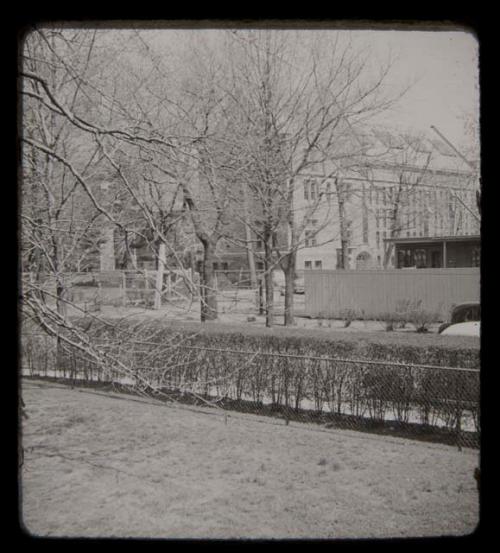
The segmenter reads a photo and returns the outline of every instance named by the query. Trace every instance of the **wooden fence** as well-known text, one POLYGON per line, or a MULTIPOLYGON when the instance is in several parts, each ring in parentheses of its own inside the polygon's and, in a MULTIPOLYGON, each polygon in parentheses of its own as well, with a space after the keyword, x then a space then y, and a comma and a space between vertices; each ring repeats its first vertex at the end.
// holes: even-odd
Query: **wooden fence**
POLYGON ((443 320, 447 320, 451 306, 466 301, 480 301, 480 275, 479 268, 450 268, 448 269, 415 269, 367 270, 305 271, 305 314, 312 317, 338 318, 343 310, 348 309, 364 312, 364 316, 375 318, 383 313, 394 312, 398 303, 405 300, 421 300, 421 308, 439 312, 443 320))
MULTIPOLYGON (((156 270, 130 271, 115 270, 111 271, 88 272, 82 273, 66 273, 61 275, 66 287, 66 299, 77 304, 97 303, 105 305, 127 305, 141 304, 152 305, 156 291, 156 270)), ((165 271, 161 296, 170 300, 184 299, 197 291, 197 275, 189 271, 185 273, 181 271, 165 271)), ((45 300, 50 303, 55 301, 56 281, 54 275, 48 274, 42 276, 36 286, 49 293, 45 300)), ((23 273, 23 280, 34 282, 34 274, 23 273)))

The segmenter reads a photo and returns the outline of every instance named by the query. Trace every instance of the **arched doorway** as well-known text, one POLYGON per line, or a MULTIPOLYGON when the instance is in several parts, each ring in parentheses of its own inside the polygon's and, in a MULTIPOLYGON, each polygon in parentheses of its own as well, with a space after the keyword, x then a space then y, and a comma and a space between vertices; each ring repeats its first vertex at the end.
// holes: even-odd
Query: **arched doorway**
POLYGON ((368 252, 364 251, 359 253, 356 258, 356 269, 358 270, 369 269, 371 266, 371 256, 368 252))

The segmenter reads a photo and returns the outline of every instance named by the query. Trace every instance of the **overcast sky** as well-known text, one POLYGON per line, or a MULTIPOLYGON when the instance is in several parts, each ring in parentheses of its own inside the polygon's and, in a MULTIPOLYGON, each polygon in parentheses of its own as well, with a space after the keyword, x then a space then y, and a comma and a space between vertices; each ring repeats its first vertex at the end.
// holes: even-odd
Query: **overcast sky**
MULTIPOLYGON (((470 145, 470 139, 464 135, 464 116, 478 124, 479 112, 478 44, 473 35, 463 31, 396 31, 390 30, 364 31, 330 31, 349 34, 354 43, 367 50, 372 57, 374 66, 387 60, 389 54, 395 58, 394 64, 387 84, 396 91, 411 83, 411 88, 397 106, 380 118, 381 123, 428 132, 435 136, 429 125, 434 125, 450 140, 457 146, 470 145)), ((179 46, 179 39, 182 34, 187 41, 193 32, 200 34, 200 30, 180 31, 164 30, 160 41, 166 46, 175 48, 179 46)), ((221 31, 205 31, 205 35, 210 35, 217 41, 221 31)))
POLYGON ((416 80, 412 87, 396 108, 386 115, 386 119, 424 130, 434 125, 453 142, 465 143, 463 115, 467 115, 477 121, 479 116, 478 51, 477 42, 473 35, 463 32, 375 31, 358 34, 366 41, 372 44, 374 52, 381 55, 390 48, 399 58, 395 63, 391 78, 395 83, 416 80))
MULTIPOLYGON (((396 93, 411 83, 411 88, 395 107, 376 120, 384 125, 399 127, 404 130, 427 131, 431 137, 436 137, 429 126, 434 125, 458 148, 476 149, 474 141, 465 132, 464 117, 479 128, 479 102, 478 45, 474 36, 464 31, 378 30, 374 31, 358 30, 345 31, 333 30, 328 32, 349 36, 354 45, 364 49, 370 54, 374 70, 386 61, 389 54, 395 59, 386 85, 396 93)), ((224 31, 211 29, 177 30, 167 29, 156 29, 151 33, 145 32, 164 52, 173 52, 183 48, 193 37, 203 35, 210 45, 218 44, 224 31)), ((307 33, 315 32, 307 29, 307 33)))

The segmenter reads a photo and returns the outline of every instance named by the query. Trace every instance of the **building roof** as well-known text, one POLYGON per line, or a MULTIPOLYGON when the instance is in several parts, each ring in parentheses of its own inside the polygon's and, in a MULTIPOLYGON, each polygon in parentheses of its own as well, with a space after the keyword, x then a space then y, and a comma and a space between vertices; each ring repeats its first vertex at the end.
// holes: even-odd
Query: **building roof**
POLYGON ((337 171, 346 170, 360 166, 367 166, 393 168, 403 168, 408 171, 420 172, 424 169, 431 173, 447 173, 473 178, 475 173, 445 142, 432 136, 428 133, 417 133, 400 129, 377 125, 372 127, 358 128, 348 126, 341 131, 335 142, 336 146, 336 154, 330 159, 325 159, 324 152, 312 150, 310 157, 311 163, 309 170, 322 172, 322 174, 333 174, 337 171))

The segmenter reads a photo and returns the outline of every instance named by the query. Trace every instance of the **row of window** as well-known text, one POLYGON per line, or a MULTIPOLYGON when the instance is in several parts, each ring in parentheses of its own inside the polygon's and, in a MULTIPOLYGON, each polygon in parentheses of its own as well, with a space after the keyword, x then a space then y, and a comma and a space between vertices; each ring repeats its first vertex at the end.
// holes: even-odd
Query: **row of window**
MULTIPOLYGON (((442 256, 442 252, 438 250, 414 249, 408 248, 406 249, 398 249, 397 259, 399 268, 406 267, 427 268, 425 267, 438 268, 443 266, 442 256)), ((480 247, 473 247, 471 253, 471 267, 480 267, 480 247)), ((448 267, 453 267, 456 265, 456 261, 453 257, 449 257, 446 262, 448 267)))
MULTIPOLYGON (((306 260, 304 263, 304 268, 307 269, 312 269, 313 267, 313 261, 309 260, 306 260)), ((317 269, 322 269, 322 261, 320 260, 315 260, 314 263, 314 268, 317 269)))
MULTIPOLYGON (((458 195, 463 201, 472 205, 474 201, 474 195, 472 191, 458 190, 450 190, 445 188, 421 189, 415 190, 413 186, 408 185, 402 191, 406 198, 410 195, 413 203, 423 206, 435 205, 446 200, 450 203, 454 201, 453 195, 458 195)), ((396 198, 397 190, 396 186, 369 186, 367 192, 367 199, 371 205, 387 205, 395 202, 396 198)), ((318 181, 311 179, 306 179, 303 184, 304 200, 315 200, 319 197, 320 191, 320 187, 318 181)), ((331 182, 327 180, 325 191, 328 197, 330 197, 331 189, 331 182)), ((349 183, 344 183, 345 188, 349 186, 349 183)))

